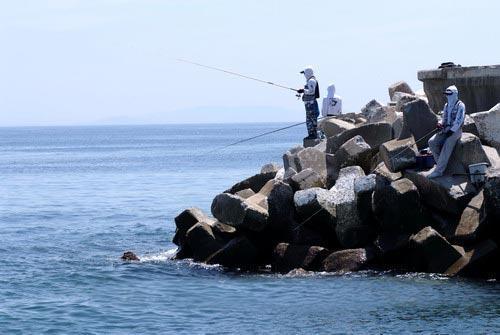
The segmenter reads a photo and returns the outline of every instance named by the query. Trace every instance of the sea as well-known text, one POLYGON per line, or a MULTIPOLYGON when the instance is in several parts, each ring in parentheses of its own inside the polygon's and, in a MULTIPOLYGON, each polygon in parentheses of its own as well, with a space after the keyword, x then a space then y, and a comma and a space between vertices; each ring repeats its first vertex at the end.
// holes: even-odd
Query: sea
POLYGON ((174 217, 186 208, 196 206, 209 213, 213 197, 237 182, 260 171, 261 166, 270 162, 281 162, 282 155, 287 149, 300 143, 305 134, 304 126, 295 127, 225 148, 228 144, 280 128, 289 124, 251 124, 170 125, 0 128, 0 334, 412 334, 492 334, 500 332, 500 286, 494 281, 455 279, 420 273, 403 274, 367 271, 342 275, 321 273, 291 273, 287 275, 226 271, 219 267, 172 260, 176 248, 171 242, 175 231, 174 217), (140 256, 141 262, 122 262, 119 257, 128 249, 140 256))

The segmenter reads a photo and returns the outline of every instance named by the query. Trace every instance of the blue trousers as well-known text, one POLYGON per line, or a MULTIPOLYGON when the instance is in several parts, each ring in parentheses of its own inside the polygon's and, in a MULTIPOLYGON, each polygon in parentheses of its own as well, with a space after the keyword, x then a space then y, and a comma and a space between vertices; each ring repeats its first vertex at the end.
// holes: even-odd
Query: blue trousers
POLYGON ((305 102, 306 118, 306 125, 309 136, 317 137, 317 131, 319 112, 318 102, 315 100, 310 102, 309 101, 305 102))

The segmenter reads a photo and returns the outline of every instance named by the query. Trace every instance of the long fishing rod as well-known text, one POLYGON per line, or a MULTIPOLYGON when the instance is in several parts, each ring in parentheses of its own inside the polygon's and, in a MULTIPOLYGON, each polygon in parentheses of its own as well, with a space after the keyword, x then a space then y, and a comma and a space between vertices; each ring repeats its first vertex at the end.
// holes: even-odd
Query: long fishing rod
POLYGON ((278 84, 268 81, 252 77, 231 71, 220 68, 207 65, 183 59, 178 58, 177 61, 182 62, 193 65, 221 72, 236 76, 247 79, 267 84, 281 88, 294 91, 294 92, 298 92, 298 90, 294 88, 289 87, 278 84))
MULTIPOLYGON (((258 138, 274 133, 281 131, 301 125, 305 124, 307 122, 301 122, 299 123, 293 124, 288 126, 277 129, 260 134, 252 137, 243 139, 226 145, 212 150, 207 152, 206 154, 208 154, 239 144, 250 141, 254 139, 258 138)), ((326 117, 319 117, 318 120, 325 118, 326 117)))

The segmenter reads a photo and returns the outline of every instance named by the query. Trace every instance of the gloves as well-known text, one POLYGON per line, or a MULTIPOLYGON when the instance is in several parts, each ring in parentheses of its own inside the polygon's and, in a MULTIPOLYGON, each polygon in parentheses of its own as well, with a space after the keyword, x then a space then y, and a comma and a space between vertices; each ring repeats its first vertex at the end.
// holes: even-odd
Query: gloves
POLYGON ((444 125, 443 127, 443 124, 439 123, 438 122, 436 128, 439 129, 443 129, 444 125))
POLYGON ((451 136, 454 132, 452 130, 448 130, 445 134, 447 137, 451 136))
POLYGON ((296 91, 300 94, 304 93, 304 89, 299 89, 296 91))

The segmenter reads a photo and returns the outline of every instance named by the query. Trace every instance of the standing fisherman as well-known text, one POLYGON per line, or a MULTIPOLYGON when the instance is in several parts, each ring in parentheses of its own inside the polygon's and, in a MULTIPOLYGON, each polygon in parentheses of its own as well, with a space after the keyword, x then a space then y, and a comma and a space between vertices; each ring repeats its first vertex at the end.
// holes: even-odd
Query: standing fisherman
POLYGON ((309 66, 299 73, 303 73, 306 79, 306 84, 303 89, 298 89, 297 92, 302 95, 302 99, 304 102, 306 113, 306 123, 308 135, 305 139, 314 139, 318 138, 317 129, 318 124, 317 120, 319 115, 319 109, 317 101, 319 97, 319 86, 314 74, 312 67, 309 66))
POLYGON ((465 106, 463 102, 458 99, 458 88, 454 85, 447 88, 443 93, 447 97, 447 102, 444 106, 442 120, 437 126, 440 132, 431 137, 428 143, 437 164, 433 172, 427 178, 434 178, 442 176, 447 167, 448 161, 458 140, 461 138, 462 132, 462 126, 464 122, 465 114, 465 106))

